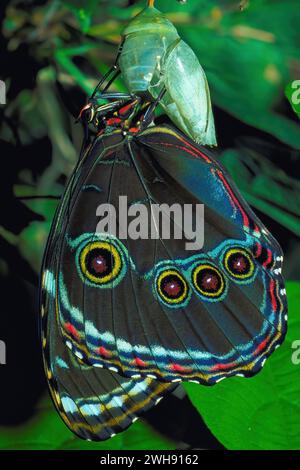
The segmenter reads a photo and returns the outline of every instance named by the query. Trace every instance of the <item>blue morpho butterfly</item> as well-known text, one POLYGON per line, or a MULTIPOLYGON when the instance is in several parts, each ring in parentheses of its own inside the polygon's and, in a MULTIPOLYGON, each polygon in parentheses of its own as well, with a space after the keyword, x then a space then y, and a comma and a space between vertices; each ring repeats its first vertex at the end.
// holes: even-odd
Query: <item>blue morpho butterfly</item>
POLYGON ((278 244, 242 198, 235 186, 209 150, 195 143, 171 125, 148 126, 142 131, 127 113, 138 108, 136 101, 126 105, 106 119, 106 125, 86 148, 71 178, 53 223, 44 260, 42 284, 42 324, 45 367, 53 399, 66 424, 79 436, 88 439, 105 439, 126 428, 144 411, 152 406, 181 380, 211 385, 226 377, 235 375, 252 376, 260 370, 265 360, 283 340, 286 329, 286 295, 281 275, 282 253, 278 244), (143 240, 119 239, 115 236, 96 232, 95 214, 99 204, 109 202, 116 205, 119 195, 127 194, 129 205, 143 200, 145 204, 158 203, 205 203, 205 243, 203 249, 195 252, 186 251, 183 240, 143 240))
POLYGON ((106 93, 108 104, 96 107, 94 98, 81 114, 83 121, 91 121, 96 125, 97 135, 85 145, 58 209, 50 233, 43 263, 41 298, 42 334, 44 363, 52 398, 62 418, 73 432, 84 439, 103 440, 125 429, 143 412, 151 407, 181 381, 193 381, 211 386, 224 378, 236 375, 250 377, 261 369, 266 359, 283 340, 285 335, 287 315, 286 295, 281 274, 282 254, 280 246, 251 210, 211 151, 193 141, 172 125, 153 126, 153 112, 158 102, 166 95, 162 89, 152 104, 141 98, 106 93), (109 203, 117 207, 120 195, 126 195, 130 207, 140 202, 150 208, 152 204, 205 204, 204 246, 196 251, 187 251, 183 239, 121 239, 114 234, 97 232, 96 210, 99 205, 109 203))
MULTIPOLYGON (((43 354, 46 374, 52 398, 63 420, 72 431, 80 437, 89 440, 104 440, 125 429, 143 412, 157 404, 165 393, 174 389, 174 384, 155 380, 151 377, 137 378, 127 378, 116 373, 117 368, 108 366, 108 370, 102 369, 102 365, 97 364, 98 368, 87 361, 84 355, 73 344, 73 338, 79 340, 81 334, 78 328, 78 320, 83 327, 82 304, 71 305, 72 299, 71 291, 86 289, 86 281, 95 287, 116 286, 120 281, 119 274, 115 277, 118 253, 122 256, 122 252, 116 251, 109 240, 101 242, 103 237, 90 233, 92 242, 98 254, 100 250, 112 270, 104 276, 96 274, 97 279, 96 283, 87 277, 82 281, 78 271, 71 273, 70 291, 67 287, 69 281, 63 276, 67 265, 63 257, 65 241, 72 243, 70 222, 77 224, 72 214, 77 204, 79 194, 98 198, 105 188, 100 186, 100 182, 90 183, 88 177, 99 156, 105 154, 104 165, 111 169, 115 166, 109 159, 110 150, 121 148, 124 137, 122 129, 125 125, 125 120, 131 113, 131 108, 137 106, 135 101, 120 109, 120 118, 111 118, 95 139, 93 143, 83 149, 83 156, 79 161, 70 179, 55 216, 45 251, 42 271, 41 294, 41 319, 43 354), (74 316, 74 321, 62 320, 65 315, 74 316)), ((87 206, 80 217, 84 225, 90 211, 87 206)), ((83 232, 80 228, 80 236, 84 234, 89 237, 88 232, 83 232)), ((119 102, 111 104, 110 108, 114 109, 119 102)), ((100 350, 106 351, 104 346, 99 345, 100 350)), ((102 106, 107 116, 107 106, 102 106)), ((86 296, 82 290, 82 302, 86 296)), ((125 265, 120 268, 124 273, 125 265)), ((86 254, 90 258, 92 251, 86 254)))

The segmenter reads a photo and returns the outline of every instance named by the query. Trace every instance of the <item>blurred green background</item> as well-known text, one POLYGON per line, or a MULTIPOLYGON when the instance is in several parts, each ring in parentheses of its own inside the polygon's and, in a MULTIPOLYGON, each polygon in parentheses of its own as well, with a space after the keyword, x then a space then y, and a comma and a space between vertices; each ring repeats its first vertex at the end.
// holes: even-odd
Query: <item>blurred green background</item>
MULTIPOLYGON (((190 0, 184 6, 173 0, 157 0, 156 7, 165 12, 197 55, 208 76, 214 109, 221 161, 229 170, 245 197, 282 245, 285 255, 284 269, 289 303, 289 331, 284 345, 275 352, 259 375, 252 379, 233 378, 211 388, 185 384, 176 394, 167 398, 124 433, 104 443, 86 443, 74 437, 59 419, 48 397, 42 368, 38 338, 37 285, 43 250, 57 201, 75 164, 82 139, 82 130, 74 119, 101 76, 113 63, 124 25, 145 5, 145 1, 110 0, 27 0, 3 0, 0 7, 2 15, 0 77, 7 87, 7 104, 0 105, 1 185, 0 268, 2 295, 0 337, 7 345, 7 365, 0 365, 0 449, 140 449, 211 448, 248 449, 300 449, 300 371, 296 343, 300 338, 300 242, 300 128, 298 119, 285 95, 285 89, 292 80, 300 78, 300 8, 298 0, 190 0)), ((119 79, 113 89, 125 90, 119 79)))

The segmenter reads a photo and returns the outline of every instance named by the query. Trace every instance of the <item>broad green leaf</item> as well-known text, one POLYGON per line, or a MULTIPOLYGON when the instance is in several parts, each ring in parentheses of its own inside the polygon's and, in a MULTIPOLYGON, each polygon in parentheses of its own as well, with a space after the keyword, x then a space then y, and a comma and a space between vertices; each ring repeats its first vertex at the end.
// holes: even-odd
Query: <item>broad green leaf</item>
POLYGON ((287 294, 289 306, 289 326, 287 336, 282 346, 268 359, 264 368, 258 375, 249 379, 236 377, 225 380, 212 387, 206 387, 193 384, 183 384, 192 402, 199 412, 212 432, 223 445, 229 449, 249 450, 256 449, 300 449, 300 319, 299 315, 300 293, 300 283, 294 282, 287 282, 287 294))

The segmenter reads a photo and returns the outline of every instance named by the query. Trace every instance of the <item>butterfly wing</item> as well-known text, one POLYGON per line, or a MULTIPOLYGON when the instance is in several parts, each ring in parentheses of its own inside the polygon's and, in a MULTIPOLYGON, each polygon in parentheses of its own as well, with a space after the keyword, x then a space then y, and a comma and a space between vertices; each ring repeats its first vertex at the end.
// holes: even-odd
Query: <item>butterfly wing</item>
MULTIPOLYGON (((58 281, 60 321, 61 329, 67 344, 85 363, 108 367, 115 371, 134 378, 145 375, 167 381, 190 380, 212 385, 226 376, 239 375, 251 376, 260 370, 266 358, 284 339, 286 328, 286 302, 284 286, 281 275, 282 253, 278 244, 242 198, 226 173, 205 148, 196 145, 172 127, 153 127, 130 139, 124 138, 117 147, 110 147, 104 154, 95 149, 93 167, 86 175, 72 207, 60 253, 62 267, 58 281), (96 216, 99 205, 108 204, 109 221, 114 221, 113 208, 119 207, 120 197, 126 195, 130 212, 142 205, 150 210, 149 223, 154 219, 152 204, 204 204, 205 214, 204 245, 193 251, 186 250, 186 240, 176 238, 134 239, 98 230, 96 216)), ((124 207, 117 218, 117 229, 127 226, 124 207)))
POLYGON ((162 383, 150 378, 138 379, 125 378, 112 371, 87 365, 80 360, 80 355, 67 347, 61 330, 59 309, 60 301, 57 283, 61 267, 60 262, 60 247, 73 198, 77 190, 77 184, 81 184, 82 175, 88 167, 84 158, 78 165, 70 181, 54 219, 45 254, 42 275, 41 298, 41 323, 44 365, 49 387, 53 401, 60 415, 67 426, 81 438, 91 440, 105 440, 126 429, 145 411, 154 406, 162 397, 165 393, 174 389, 174 384, 162 383))

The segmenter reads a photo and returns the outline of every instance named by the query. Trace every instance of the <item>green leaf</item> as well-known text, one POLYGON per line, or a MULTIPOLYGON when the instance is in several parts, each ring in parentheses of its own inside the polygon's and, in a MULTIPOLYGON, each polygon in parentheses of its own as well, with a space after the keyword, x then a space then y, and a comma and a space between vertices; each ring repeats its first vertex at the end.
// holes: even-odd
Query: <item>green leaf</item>
POLYGON ((243 450, 264 449, 300 449, 300 382, 299 377, 300 369, 299 354, 296 349, 297 345, 299 351, 300 329, 299 304, 300 300, 300 283, 294 282, 287 282, 287 293, 289 305, 289 326, 287 336, 283 344, 268 360, 263 370, 256 376, 250 379, 236 377, 225 380, 212 387, 205 387, 194 384, 183 384, 192 402, 199 412, 212 432, 226 448, 243 450))

